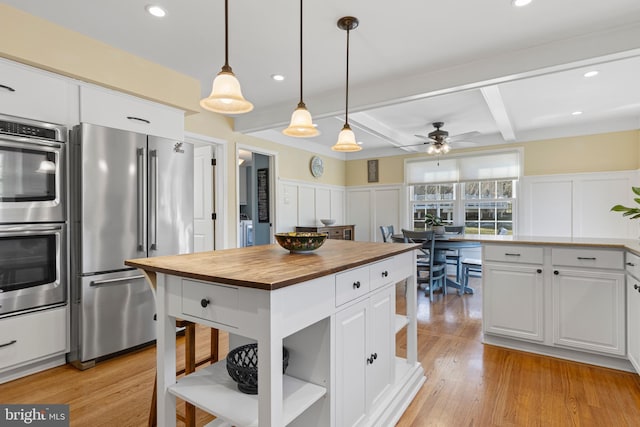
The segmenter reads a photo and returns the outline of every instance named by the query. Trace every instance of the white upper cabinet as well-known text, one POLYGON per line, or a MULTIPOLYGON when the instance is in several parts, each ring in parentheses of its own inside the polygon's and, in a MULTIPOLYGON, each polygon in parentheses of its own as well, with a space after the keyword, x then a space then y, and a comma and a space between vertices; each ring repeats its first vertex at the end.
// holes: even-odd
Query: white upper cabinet
POLYGON ((84 123, 90 123, 125 130, 179 140, 183 140, 184 134, 184 111, 117 92, 97 87, 82 85, 80 89, 80 121, 84 123))
POLYGON ((0 112, 4 114, 36 120, 69 126, 78 122, 78 88, 77 83, 67 78, 9 61, 0 60, 0 112))

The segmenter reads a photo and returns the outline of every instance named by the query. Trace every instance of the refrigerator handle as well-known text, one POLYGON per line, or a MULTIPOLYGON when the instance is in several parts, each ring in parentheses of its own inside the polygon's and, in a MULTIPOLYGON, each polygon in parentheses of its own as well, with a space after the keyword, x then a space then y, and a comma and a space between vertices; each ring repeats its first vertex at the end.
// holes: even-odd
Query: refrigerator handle
POLYGON ((137 169, 138 173, 137 178, 137 251, 146 251, 145 247, 144 234, 145 231, 144 212, 144 148, 137 148, 137 169))
POLYGON ((150 150, 149 154, 151 161, 150 166, 154 170, 150 171, 150 200, 149 204, 150 228, 150 233, 149 237, 150 245, 150 250, 157 250, 157 224, 158 180, 158 161, 157 150, 150 150))

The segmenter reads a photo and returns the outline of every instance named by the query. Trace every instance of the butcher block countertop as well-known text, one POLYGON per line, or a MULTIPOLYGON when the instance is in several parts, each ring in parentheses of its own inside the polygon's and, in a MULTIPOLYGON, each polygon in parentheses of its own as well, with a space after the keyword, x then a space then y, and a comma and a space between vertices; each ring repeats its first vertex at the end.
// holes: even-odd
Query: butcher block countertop
POLYGON ((142 269, 147 274, 163 273, 205 281, 268 290, 274 290, 356 267, 416 249, 420 244, 388 243, 378 243, 332 240, 327 240, 320 248, 310 253, 300 254, 293 254, 276 244, 167 256, 126 260, 125 265, 142 269))

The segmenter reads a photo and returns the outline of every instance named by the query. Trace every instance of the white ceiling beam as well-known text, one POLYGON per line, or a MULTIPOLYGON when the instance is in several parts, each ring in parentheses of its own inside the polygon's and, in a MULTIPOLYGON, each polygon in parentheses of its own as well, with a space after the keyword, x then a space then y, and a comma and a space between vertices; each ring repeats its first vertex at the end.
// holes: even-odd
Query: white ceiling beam
POLYGON ((505 142, 516 142, 515 133, 504 102, 497 85, 493 85, 480 88, 480 90, 502 136, 505 142))
POLYGON ((389 142, 393 147, 401 147, 412 143, 411 137, 402 132, 398 131, 375 119, 365 112, 358 112, 350 114, 350 125, 356 127, 377 137, 389 142))

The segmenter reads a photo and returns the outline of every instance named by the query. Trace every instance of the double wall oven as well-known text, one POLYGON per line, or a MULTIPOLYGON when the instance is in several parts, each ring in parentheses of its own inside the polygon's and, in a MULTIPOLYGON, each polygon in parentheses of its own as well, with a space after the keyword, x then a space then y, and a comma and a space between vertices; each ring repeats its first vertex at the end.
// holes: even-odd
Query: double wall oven
POLYGON ((67 261, 66 188, 65 173, 67 129, 63 126, 4 115, 0 115, 0 318, 67 303, 67 261))

